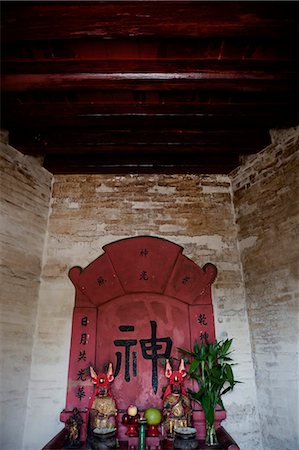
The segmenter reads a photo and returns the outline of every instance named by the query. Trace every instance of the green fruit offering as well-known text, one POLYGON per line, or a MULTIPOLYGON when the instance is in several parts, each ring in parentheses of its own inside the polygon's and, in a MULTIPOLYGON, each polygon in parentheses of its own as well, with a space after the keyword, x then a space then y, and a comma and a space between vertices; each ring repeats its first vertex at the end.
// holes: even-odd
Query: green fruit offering
POLYGON ((147 409, 146 409, 144 413, 144 417, 147 419, 147 423, 150 425, 157 425, 161 423, 162 417, 160 410, 156 408, 151 407, 147 409))

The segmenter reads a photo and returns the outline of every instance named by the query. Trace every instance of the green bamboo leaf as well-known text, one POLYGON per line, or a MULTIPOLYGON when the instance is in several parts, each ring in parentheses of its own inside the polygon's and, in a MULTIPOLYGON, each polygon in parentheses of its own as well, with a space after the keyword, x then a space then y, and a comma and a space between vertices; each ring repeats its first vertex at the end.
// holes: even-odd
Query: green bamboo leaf
POLYGON ((221 398, 219 396, 218 403, 221 407, 224 411, 225 409, 225 408, 221 398))
POLYGON ((232 370, 233 369, 229 366, 231 365, 226 364, 225 368, 225 372, 229 383, 231 384, 229 385, 233 385, 234 383, 234 378, 232 370))
POLYGON ((189 369, 189 373, 191 377, 192 375, 197 369, 199 367, 200 361, 196 359, 194 359, 191 364, 189 369))
POLYGON ((200 396, 201 398, 200 392, 193 392, 195 391, 188 390, 190 395, 191 396, 193 400, 198 401, 200 400, 200 396))
POLYGON ((199 341, 195 340, 194 345, 194 353, 198 354, 199 352, 199 347, 198 342, 199 341))
POLYGON ((220 379, 213 377, 211 374, 210 378, 216 385, 220 386, 224 385, 223 384, 222 380, 218 380, 220 379))
POLYGON ((202 406, 206 413, 211 407, 211 403, 209 397, 207 395, 203 395, 201 399, 201 402, 202 406))
POLYGON ((230 385, 229 387, 225 388, 221 394, 222 395, 223 395, 233 389, 232 388, 230 385))
POLYGON ((205 345, 202 343, 201 343, 199 351, 199 356, 200 360, 201 360, 205 359, 206 349, 205 345))
POLYGON ((197 341, 193 344, 194 351, 184 350, 184 354, 190 357, 190 366, 188 372, 189 376, 197 382, 198 390, 194 390, 188 389, 190 397, 195 401, 201 404, 206 416, 206 420, 214 424, 214 411, 217 403, 225 410, 221 397, 232 389, 239 382, 235 380, 232 368, 234 364, 229 356, 232 342, 232 339, 227 339, 224 341, 216 341, 212 343, 201 343, 199 346, 197 341))
POLYGON ((232 344, 232 339, 228 339, 225 341, 224 342, 222 346, 222 354, 225 355, 226 355, 230 348, 232 344))

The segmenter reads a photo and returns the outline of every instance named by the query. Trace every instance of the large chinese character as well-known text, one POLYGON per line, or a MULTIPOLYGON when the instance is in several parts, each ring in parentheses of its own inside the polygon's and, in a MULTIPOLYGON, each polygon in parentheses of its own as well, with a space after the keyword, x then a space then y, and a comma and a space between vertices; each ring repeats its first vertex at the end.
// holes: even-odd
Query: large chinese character
POLYGON ((160 358, 165 358, 169 360, 172 346, 172 341, 170 337, 161 338, 157 338, 156 332, 157 328, 157 324, 156 321, 150 321, 151 327, 151 338, 147 339, 141 339, 140 342, 142 351, 142 355, 144 359, 148 359, 152 361, 152 386, 155 393, 157 393, 158 385, 157 360, 160 358), (159 351, 163 349, 163 343, 165 346, 165 350, 159 353, 159 351))
MULTIPOLYGON (((130 351, 131 347, 137 344, 137 339, 119 339, 114 341, 115 346, 121 347, 125 347, 125 381, 128 382, 130 381, 130 356, 131 352, 130 351)), ((114 376, 116 377, 119 373, 121 366, 122 356, 122 352, 116 352, 116 356, 117 358, 115 372, 114 376)), ((136 352, 132 352, 133 362, 133 376, 136 376, 137 372, 137 356, 136 352)), ((134 331, 134 326, 129 325, 125 326, 119 326, 120 331, 125 332, 134 331)))

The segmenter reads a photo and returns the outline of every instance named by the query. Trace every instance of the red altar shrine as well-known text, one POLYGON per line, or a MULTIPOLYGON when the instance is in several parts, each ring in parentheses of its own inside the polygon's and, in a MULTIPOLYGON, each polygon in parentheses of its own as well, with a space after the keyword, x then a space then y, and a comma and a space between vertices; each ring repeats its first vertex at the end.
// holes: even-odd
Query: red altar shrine
MULTIPOLYGON (((129 405, 136 405, 140 413, 150 407, 162 409, 162 388, 168 384, 165 375, 165 359, 180 357, 177 348, 191 348, 195 340, 215 341, 215 332, 211 288, 217 274, 217 268, 212 264, 208 263, 201 268, 182 254, 183 248, 167 240, 153 237, 136 237, 122 240, 103 246, 104 253, 85 268, 73 267, 69 272, 69 276, 75 287, 75 303, 73 317, 66 405, 60 416, 62 422, 69 424, 74 408, 79 410, 82 420, 80 438, 82 448, 86 447, 90 407, 95 395, 94 384, 89 374, 90 365, 96 369, 97 373, 106 372, 110 362, 113 367, 113 383, 109 387, 117 405, 116 432, 121 448, 138 448, 138 438, 127 436, 127 427, 122 424, 122 417, 129 405)), ((222 427, 220 422, 226 418, 226 411, 218 410, 215 415, 218 437, 223 449, 238 450, 238 446, 222 427)), ((203 412, 196 403, 193 407, 193 425, 196 429, 201 448, 204 448, 205 421, 203 412)), ((67 426, 42 449, 64 449, 67 426)), ((147 438, 147 448, 163 448, 163 426, 159 426, 160 437, 147 438)))

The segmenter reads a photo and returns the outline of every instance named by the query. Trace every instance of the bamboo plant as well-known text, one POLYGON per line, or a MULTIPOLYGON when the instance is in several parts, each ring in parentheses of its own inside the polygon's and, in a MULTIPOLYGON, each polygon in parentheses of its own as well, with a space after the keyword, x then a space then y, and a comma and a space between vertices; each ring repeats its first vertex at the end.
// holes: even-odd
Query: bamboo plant
POLYGON ((218 443, 214 423, 214 415, 216 406, 219 405, 225 410, 221 397, 233 388, 238 381, 235 380, 232 368, 233 364, 230 355, 230 350, 232 343, 232 339, 211 343, 201 343, 200 346, 196 340, 192 352, 184 349, 179 349, 182 354, 187 356, 190 364, 188 371, 188 375, 197 382, 198 390, 189 389, 189 394, 192 399, 200 404, 204 410, 206 421, 206 445, 213 445, 218 443))

